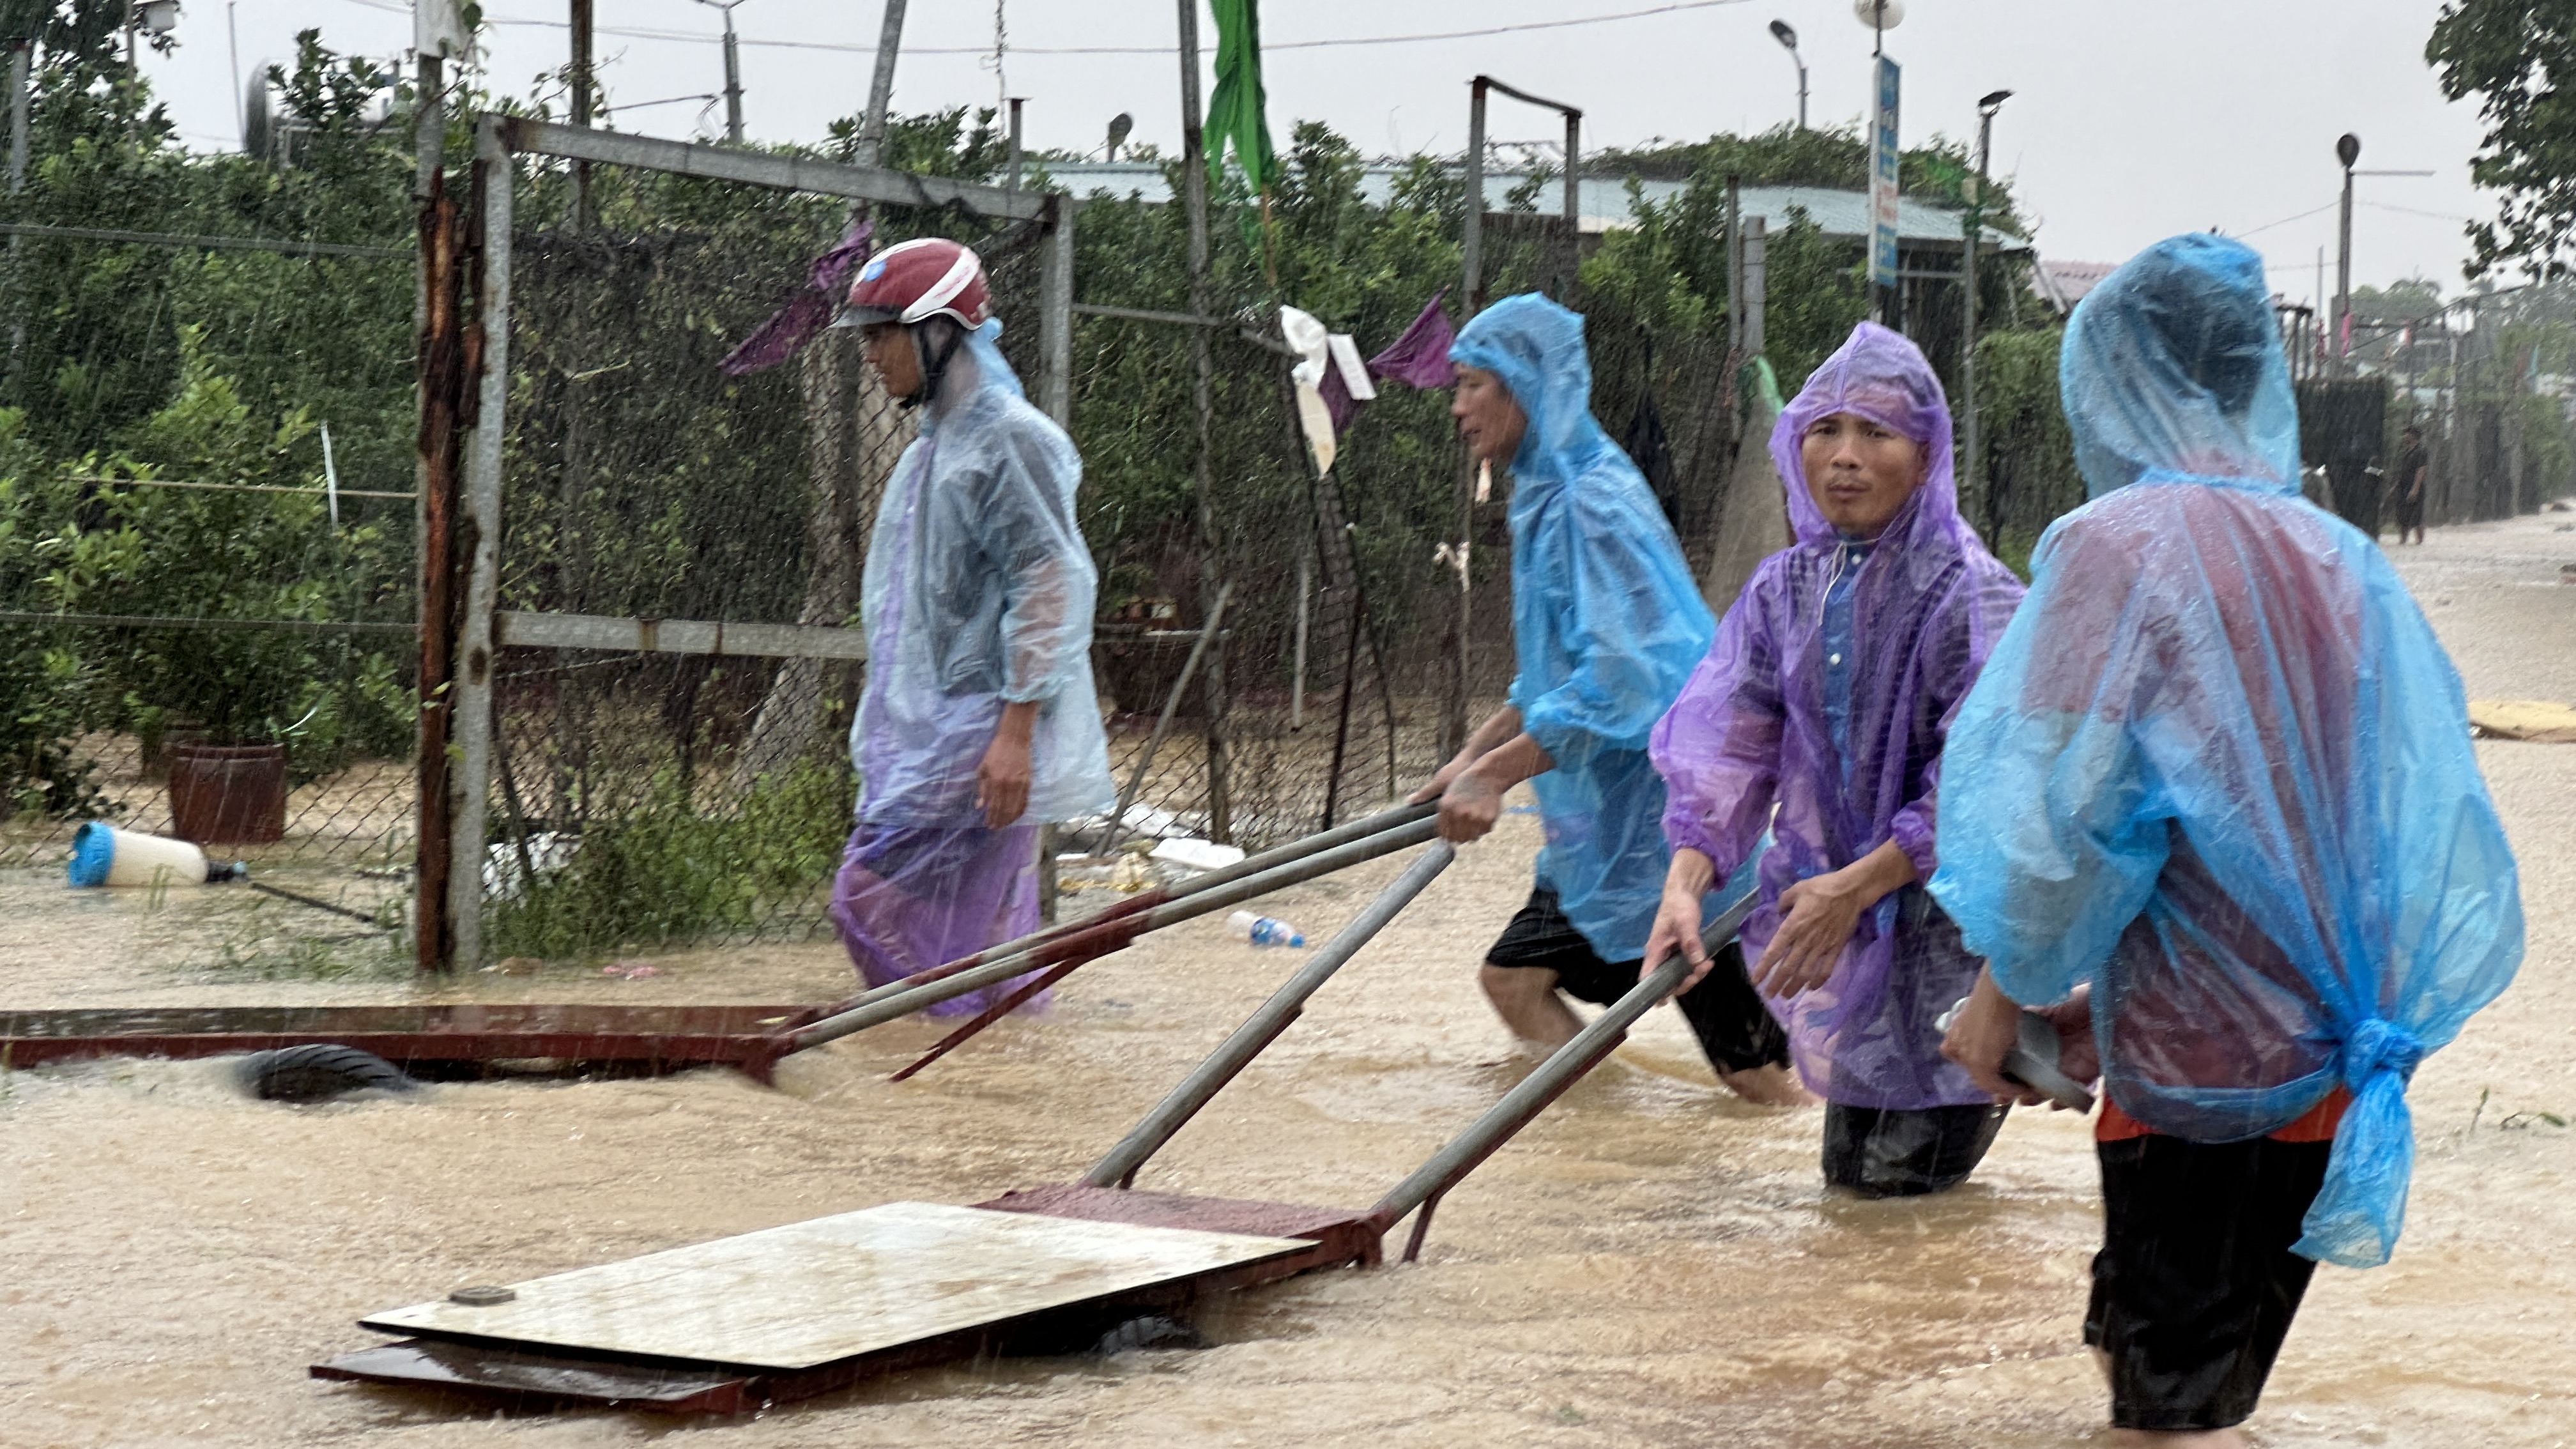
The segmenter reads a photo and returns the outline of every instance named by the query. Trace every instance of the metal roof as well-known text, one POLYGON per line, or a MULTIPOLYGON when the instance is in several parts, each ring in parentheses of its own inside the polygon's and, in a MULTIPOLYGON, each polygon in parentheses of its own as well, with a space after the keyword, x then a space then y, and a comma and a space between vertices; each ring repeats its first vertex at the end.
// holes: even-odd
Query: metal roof
MULTIPOLYGON (((1764 217, 1773 231, 1787 227, 1792 209, 1802 209, 1829 237, 1863 240, 1870 230, 1867 192, 1808 186, 1744 186, 1740 194, 1745 215, 1764 217)), ((1078 195, 1136 196, 1151 204, 1170 201, 1162 163, 1054 163, 1044 163, 1046 174, 1078 195)), ((1905 197, 1899 201, 1899 240, 1933 249, 1958 246, 1965 223, 1962 211, 1905 197)), ((1578 182, 1578 210, 1584 232, 1625 228, 1633 222, 1625 178, 1587 177, 1578 182)), ((1392 197, 1395 181, 1408 167, 1377 161, 1363 165, 1360 188, 1363 199, 1382 206, 1392 197)), ((1484 189, 1488 211, 1506 207, 1508 194, 1532 174, 1524 169, 1486 172, 1484 189)), ((1642 198, 1661 204, 1685 191, 1683 181, 1639 180, 1642 198)), ((2027 249, 2029 241, 1989 225, 1984 231, 1985 244, 2012 251, 2027 249)), ((1551 180, 1543 189, 1539 211, 1553 213, 1560 211, 1562 184, 1551 180)))

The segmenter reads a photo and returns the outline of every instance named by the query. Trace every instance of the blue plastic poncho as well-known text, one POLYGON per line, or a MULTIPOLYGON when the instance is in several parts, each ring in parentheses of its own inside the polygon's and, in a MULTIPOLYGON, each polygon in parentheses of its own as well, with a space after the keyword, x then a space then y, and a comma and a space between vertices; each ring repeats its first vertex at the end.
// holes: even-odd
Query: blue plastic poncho
POLYGON ((1533 293, 1500 300, 1469 322, 1450 350, 1451 361, 1497 374, 1528 418, 1512 467, 1513 615, 1518 672, 1508 692, 1526 730, 1556 764, 1533 780, 1546 837, 1535 867, 1539 883, 1557 890, 1563 912, 1604 960, 1640 959, 1658 906, 1669 857, 1660 826, 1665 790, 1645 751, 1649 734, 1707 648, 1714 629, 1671 528, 1642 476, 1590 412, 1591 377, 1581 316, 1533 293))
MULTIPOLYGON (((1780 894, 1794 883, 1847 867, 1892 840, 1927 880, 1937 864, 1935 802, 1941 792, 1943 735, 2024 591, 1957 511, 1950 407, 1922 351, 1889 329, 1862 322, 1780 413, 1769 444, 1797 541, 1765 559, 1725 615, 1713 647, 1654 736, 1653 755, 1671 790, 1664 831, 1674 847, 1700 850, 1722 871, 1757 859, 1764 898, 1742 930, 1747 957, 1758 960, 1781 923, 1780 894), (1841 537, 1812 495, 1802 455, 1805 434, 1818 419, 1856 413, 1923 445, 1928 466, 1922 483, 1874 541, 1841 537), (1777 848, 1757 846, 1766 826, 1776 832, 1777 848)), ((1922 891, 1908 886, 1864 912, 1823 984, 1776 1003, 1805 1084, 1832 1103, 1904 1111, 1990 1102, 1963 1070, 1940 1057, 1937 1018, 1972 987, 1980 965, 1922 891)))
POLYGON ((2233 240, 2190 235, 2157 244, 2112 275, 2078 308, 2065 337, 2060 383, 2092 501, 2052 526, 2033 558, 2036 581, 1951 729, 1938 823, 1943 858, 1931 889, 2016 1001, 2052 1003, 2087 981, 2110 1097, 2149 1129, 2197 1141, 2239 1140, 2281 1129, 2343 1085, 2353 1093, 2297 1251, 2351 1267, 2385 1262, 2401 1227, 2414 1147, 2403 1091, 2417 1063, 2509 984, 2522 950, 2516 869, 2474 761, 2460 683, 2426 621, 2373 542, 2299 498, 2295 404, 2257 255, 2233 240))
POLYGON ((881 500, 865 564, 861 614, 872 652, 850 746, 863 783, 858 818, 868 824, 949 827, 983 823, 974 803, 976 775, 1006 702, 1040 701, 1025 823, 1056 822, 1109 810, 1115 798, 1089 658, 1097 574, 1073 514, 1081 460, 1063 430, 1028 403, 997 345, 999 322, 988 322, 968 336, 923 418, 920 437, 902 454, 881 500))

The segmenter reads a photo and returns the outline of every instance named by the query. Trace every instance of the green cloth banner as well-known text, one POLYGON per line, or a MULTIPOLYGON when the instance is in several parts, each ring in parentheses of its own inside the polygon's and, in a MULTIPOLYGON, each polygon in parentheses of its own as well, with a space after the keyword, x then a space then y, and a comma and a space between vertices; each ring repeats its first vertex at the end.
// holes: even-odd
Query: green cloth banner
POLYGON ((1266 127, 1266 96, 1261 77, 1257 0, 1208 0, 1219 34, 1213 92, 1203 138, 1212 182, 1221 182, 1227 143, 1231 141, 1248 190, 1256 195, 1264 191, 1279 170, 1266 127))

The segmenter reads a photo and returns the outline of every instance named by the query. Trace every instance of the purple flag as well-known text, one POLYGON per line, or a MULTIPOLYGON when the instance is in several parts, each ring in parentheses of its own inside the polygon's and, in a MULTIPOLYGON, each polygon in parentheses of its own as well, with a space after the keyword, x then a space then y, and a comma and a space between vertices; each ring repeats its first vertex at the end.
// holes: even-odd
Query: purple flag
POLYGON ((722 360, 719 367, 729 376, 740 376, 782 364, 829 323, 841 304, 841 287, 850 270, 869 255, 872 222, 862 220, 852 227, 839 244, 809 263, 807 288, 794 296, 722 360))
POLYGON ((1456 333, 1441 306, 1447 291, 1438 292, 1395 343, 1366 363, 1370 375, 1425 390, 1450 386, 1454 373, 1448 354, 1456 333))

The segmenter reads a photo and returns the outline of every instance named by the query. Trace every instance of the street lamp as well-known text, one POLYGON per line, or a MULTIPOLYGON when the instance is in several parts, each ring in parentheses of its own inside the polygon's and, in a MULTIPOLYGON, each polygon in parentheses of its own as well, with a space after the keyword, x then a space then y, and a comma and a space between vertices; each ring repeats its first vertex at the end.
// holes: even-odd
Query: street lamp
POLYGON ((1797 67, 1799 80, 1798 95, 1798 130, 1803 131, 1807 128, 1808 70, 1799 52, 1796 31, 1783 20, 1774 19, 1769 25, 1770 33, 1791 55, 1797 67))
POLYGON ((1962 457, 1968 513, 1972 523, 1983 520, 1982 456, 1975 367, 1978 326, 1977 258, 1982 236, 1984 199, 1988 184, 1992 122, 2003 103, 2014 94, 2008 89, 1997 89, 1980 98, 1976 107, 1980 122, 1977 155, 1977 176, 1965 223, 1962 272, 1964 323, 1960 375, 1963 403, 1964 433, 1962 457))
POLYGON ((137 0, 127 10, 124 27, 126 33, 129 73, 137 69, 139 57, 137 30, 147 32, 156 42, 174 29, 178 21, 181 7, 178 0, 137 0))
POLYGON ((2336 142, 2336 153, 2343 169, 2339 229, 2337 287, 2330 326, 2338 374, 2347 366, 2349 336, 2351 254, 2354 168, 2361 150, 2361 143, 2356 135, 2347 132, 2336 142))

